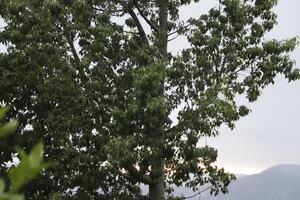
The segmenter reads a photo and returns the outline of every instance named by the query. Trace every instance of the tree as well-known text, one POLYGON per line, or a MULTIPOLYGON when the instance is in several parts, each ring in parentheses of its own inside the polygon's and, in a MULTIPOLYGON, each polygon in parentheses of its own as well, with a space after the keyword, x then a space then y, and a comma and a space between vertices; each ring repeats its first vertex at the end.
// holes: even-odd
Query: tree
MULTIPOLYGON (((276 25, 276 15, 271 9, 277 4, 277 0, 217 0, 218 6, 211 8, 208 13, 184 22, 180 21, 179 14, 180 7, 199 2, 198 0, 154 0, 149 1, 125 0, 108 1, 104 0, 83 1, 55 0, 7 1, 1 0, 0 14, 6 25, 0 32, 0 41, 7 46, 7 52, 0 55, 0 91, 2 103, 11 105, 14 111, 11 115, 20 119, 21 128, 10 140, 18 143, 26 148, 41 139, 45 142, 45 158, 57 161, 61 167, 45 171, 42 178, 28 186, 26 195, 28 199, 47 199, 50 195, 65 199, 140 199, 139 182, 149 186, 149 200, 162 200, 170 184, 185 185, 196 190, 200 185, 211 184, 211 193, 227 192, 227 186, 234 177, 213 165, 217 157, 217 151, 209 146, 200 147, 196 144, 205 136, 217 136, 219 127, 224 124, 233 129, 237 120, 249 113, 249 109, 235 101, 235 96, 244 95, 251 103, 258 98, 262 89, 273 82, 277 74, 282 74, 290 81, 297 80, 300 72, 294 68, 294 61, 289 58, 288 53, 294 49, 298 42, 296 38, 279 41, 275 40, 266 41, 262 37, 276 25), (177 35, 185 36, 191 46, 183 50, 176 56, 168 52, 168 43, 177 35), (178 112, 178 123, 173 124, 170 115, 174 110, 178 112)), ((2 143, 0 148, 8 150, 1 153, 1 161, 10 161, 9 145, 2 143)))

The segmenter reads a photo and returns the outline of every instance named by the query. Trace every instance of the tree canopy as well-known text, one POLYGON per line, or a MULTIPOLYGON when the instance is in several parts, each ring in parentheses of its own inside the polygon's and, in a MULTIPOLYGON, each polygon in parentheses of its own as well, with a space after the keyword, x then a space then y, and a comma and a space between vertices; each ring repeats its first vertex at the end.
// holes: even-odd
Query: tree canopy
MULTIPOLYGON (((276 4, 277 0, 221 0, 205 14, 182 22, 178 10, 183 6, 201 2, 197 0, 117 0, 113 1, 101 0, 48 0, 12 1, 0 0, 0 15, 6 25, 0 29, 0 42, 7 47, 7 51, 0 54, 0 103, 13 107, 10 116, 20 119, 20 126, 16 133, 0 144, 0 162, 4 163, 12 159, 12 144, 17 144, 27 150, 38 141, 44 140, 45 158, 56 161, 59 167, 47 170, 36 181, 29 184, 25 189, 26 199, 141 199, 139 183, 149 184, 149 198, 159 200, 166 196, 171 196, 170 185, 185 185, 194 189, 206 184, 211 184, 212 193, 226 192, 228 185, 234 176, 213 165, 217 158, 217 150, 210 147, 196 145, 206 136, 217 136, 219 127, 225 125, 232 129, 236 121, 249 113, 249 109, 236 101, 236 96, 243 95, 251 102, 256 100, 264 87, 273 83, 277 74, 283 74, 289 81, 298 80, 299 73, 289 55, 298 43, 297 38, 279 40, 265 40, 264 35, 272 29, 276 23, 276 15, 272 9, 276 4), (168 43, 178 35, 186 37, 190 46, 175 55, 168 51, 168 43), (174 111, 178 112, 177 123, 172 123, 170 116, 174 111)), ((5 173, 6 167, 1 165, 0 174, 5 173)))

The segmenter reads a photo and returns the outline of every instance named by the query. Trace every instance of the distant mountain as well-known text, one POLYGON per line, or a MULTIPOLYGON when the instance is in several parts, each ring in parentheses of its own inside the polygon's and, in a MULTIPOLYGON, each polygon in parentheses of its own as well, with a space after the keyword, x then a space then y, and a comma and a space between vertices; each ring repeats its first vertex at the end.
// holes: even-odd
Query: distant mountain
MULTIPOLYGON (((217 197, 211 197, 207 194, 202 194, 201 200, 300 200, 300 165, 281 165, 272 167, 258 174, 246 176, 240 178, 229 186, 229 194, 225 195, 221 195, 217 197)), ((195 200, 200 198, 198 197, 193 199, 195 200)))
MULTIPOLYGON (((239 178, 229 186, 229 194, 223 195, 219 195, 216 197, 210 196, 209 191, 201 194, 200 198, 197 196, 193 198, 189 198, 189 200, 255 200, 300 200, 300 165, 279 165, 270 168, 258 174, 252 175, 235 175, 239 178)), ((184 187, 174 187, 174 194, 177 196, 183 196, 188 197, 193 195, 198 192, 194 192, 184 187)), ((142 189, 145 195, 148 192, 145 186, 142 189)), ((203 190, 206 187, 202 187, 203 190)))

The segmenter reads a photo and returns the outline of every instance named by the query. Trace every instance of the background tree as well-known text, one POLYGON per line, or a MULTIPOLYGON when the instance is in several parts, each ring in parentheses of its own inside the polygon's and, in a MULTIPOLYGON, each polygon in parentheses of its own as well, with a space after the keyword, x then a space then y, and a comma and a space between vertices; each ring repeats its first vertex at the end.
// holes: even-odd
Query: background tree
MULTIPOLYGON (((281 41, 273 40, 267 41, 263 39, 264 34, 271 30, 276 23, 276 16, 272 9, 276 4, 277 0, 219 0, 217 6, 210 9, 208 13, 184 22, 180 21, 178 8, 199 1, 183 0, 162 0, 148 1, 126 0, 107 1, 103 0, 83 1, 53 0, 9 1, 1 0, 0 15, 7 25, 0 32, 0 42, 6 45, 8 51, 0 55, 0 102, 11 105, 14 111, 11 115, 20 119, 21 126, 18 130, 18 134, 10 137, 8 141, 17 143, 27 148, 41 138, 45 143, 45 157, 58 162, 60 167, 44 172, 42 178, 27 187, 26 194, 28 199, 68 198, 77 199, 140 199, 139 183, 149 184, 149 199, 163 200, 166 188, 171 184, 184 185, 196 189, 201 185, 212 184, 211 193, 226 192, 228 184, 235 177, 212 165, 217 159, 217 151, 209 146, 200 147, 196 144, 205 136, 217 136, 219 127, 224 124, 232 129, 239 118, 248 114, 249 108, 234 101, 237 95, 245 95, 250 102, 255 101, 260 94, 261 89, 272 83, 277 74, 282 74, 290 81, 299 79, 299 72, 293 68, 295 62, 287 55, 296 47, 297 39, 293 38, 281 41), (168 43, 175 35, 184 35, 191 45, 175 56, 168 51, 168 43), (173 124, 170 115, 174 110, 178 111, 178 123, 173 124)), ((1 143, 1 162, 11 160, 10 144, 1 143)))

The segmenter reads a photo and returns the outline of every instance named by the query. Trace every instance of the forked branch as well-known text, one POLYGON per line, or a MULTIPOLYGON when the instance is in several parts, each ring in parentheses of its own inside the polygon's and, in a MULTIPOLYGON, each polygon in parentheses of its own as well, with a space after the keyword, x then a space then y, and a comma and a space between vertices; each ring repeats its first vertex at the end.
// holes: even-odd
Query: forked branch
POLYGON ((134 5, 137 9, 139 13, 146 22, 154 31, 158 32, 158 30, 156 26, 145 16, 143 12, 140 8, 138 4, 137 0, 133 0, 134 5))
POLYGON ((132 165, 126 165, 125 168, 130 174, 133 177, 138 181, 142 183, 147 184, 149 185, 153 183, 153 182, 152 178, 148 175, 147 174, 143 174, 132 165))

